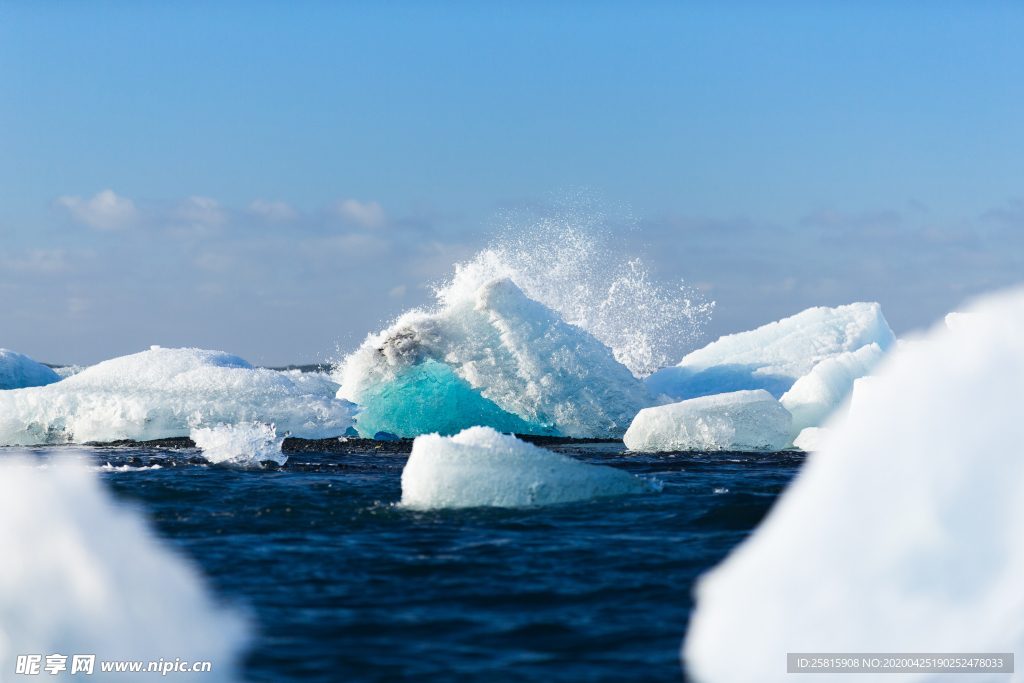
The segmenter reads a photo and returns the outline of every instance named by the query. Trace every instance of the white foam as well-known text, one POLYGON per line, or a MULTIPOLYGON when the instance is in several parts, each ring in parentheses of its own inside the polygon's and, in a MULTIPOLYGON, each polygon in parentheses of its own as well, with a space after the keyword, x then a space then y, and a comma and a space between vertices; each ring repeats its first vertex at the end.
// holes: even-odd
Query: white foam
POLYGON ((734 392, 693 399, 671 404, 643 409, 634 419, 623 439, 628 449, 635 451, 727 451, 772 452, 781 450, 789 439, 791 415, 777 400, 764 390, 734 392))
POLYGON ((581 201, 556 206, 543 216, 520 213, 507 215, 505 228, 491 244, 469 261, 455 265, 455 275, 435 292, 443 309, 473 298, 479 287, 497 278, 510 278, 527 296, 559 314, 562 319, 585 330, 612 349, 615 357, 640 378, 679 359, 701 339, 703 326, 709 321, 715 304, 703 302, 699 293, 679 282, 673 285, 658 282, 640 259, 626 257, 627 247, 605 227, 605 216, 581 201))
POLYGON ((796 315, 747 332, 725 336, 703 348, 688 354, 678 365, 658 371, 645 380, 653 395, 664 394, 678 400, 739 390, 765 389, 778 399, 791 388, 797 379, 810 373, 818 363, 875 343, 883 351, 888 351, 895 343, 895 338, 888 326, 877 303, 856 303, 835 308, 810 308, 796 315))
MULTIPOLYGON (((791 681, 785 667, 786 652, 1020 652, 1024 646, 1024 473, 1020 428, 1024 405, 1024 289, 987 299, 974 308, 969 325, 936 328, 910 353, 900 352, 885 362, 877 378, 857 381, 853 410, 836 428, 821 452, 810 456, 806 465, 754 534, 698 583, 696 608, 684 650, 690 676, 702 683, 791 681), (862 386, 880 390, 862 394, 862 386)), ((929 674, 890 674, 886 681, 933 680, 929 674)), ((1024 674, 972 676, 971 680, 1023 680, 1024 674)), ((863 675, 829 675, 829 680, 863 680, 863 675)))
POLYGON ((660 483, 635 476, 614 468, 587 464, 535 446, 487 427, 472 427, 450 438, 434 434, 417 437, 402 475, 402 506, 421 509, 440 508, 460 508, 481 506, 514 507, 581 501, 599 497, 641 493, 660 490, 660 483))
POLYGON ((287 376, 269 369, 256 369, 239 357, 216 351, 159 348, 103 362, 49 386, 0 392, 0 444, 29 444, 104 441, 123 439, 146 440, 188 435, 192 429, 211 426, 219 422, 230 424, 258 422, 275 423, 279 429, 308 439, 341 435, 352 423, 353 406, 345 401, 305 391, 287 376))
POLYGON ((822 426, 831 414, 835 413, 853 392, 855 380, 867 376, 886 356, 876 343, 872 343, 852 352, 847 352, 820 362, 807 374, 797 380, 789 391, 780 398, 780 402, 793 416, 790 438, 795 439, 805 428, 822 426))
POLYGON ((285 436, 278 437, 274 426, 261 423, 243 424, 235 425, 218 423, 211 427, 206 427, 192 430, 190 435, 196 446, 202 450, 204 458, 213 463, 230 463, 247 466, 255 466, 267 461, 271 461, 283 466, 289 457, 281 452, 285 436))
POLYGON ((526 296, 510 279, 496 279, 484 283, 468 299, 452 303, 438 312, 410 311, 384 332, 370 336, 356 352, 346 358, 340 373, 341 387, 337 395, 364 406, 355 425, 362 436, 371 437, 380 430, 408 438, 428 433, 452 434, 473 425, 489 425, 504 432, 552 434, 576 437, 617 437, 623 434, 636 412, 653 402, 645 386, 616 360, 611 350, 584 330, 564 322, 557 313, 526 296))
MULTIPOLYGON (((83 467, 60 463, 40 468, 29 460, 6 456, 0 467, 0 666, 5 681, 15 670, 16 655, 35 654, 50 655, 96 654, 93 679, 124 680, 125 674, 102 674, 99 660, 155 661, 163 657, 212 662, 212 670, 201 677, 219 681, 235 680, 237 658, 247 640, 247 629, 241 617, 215 605, 197 570, 162 545, 136 511, 114 503, 95 475, 83 467)), ((64 675, 70 675, 72 661, 69 657, 64 675)))
POLYGON ((22 354, 5 349, 0 349, 0 390, 6 390, 47 385, 59 381, 62 377, 51 369, 22 354))

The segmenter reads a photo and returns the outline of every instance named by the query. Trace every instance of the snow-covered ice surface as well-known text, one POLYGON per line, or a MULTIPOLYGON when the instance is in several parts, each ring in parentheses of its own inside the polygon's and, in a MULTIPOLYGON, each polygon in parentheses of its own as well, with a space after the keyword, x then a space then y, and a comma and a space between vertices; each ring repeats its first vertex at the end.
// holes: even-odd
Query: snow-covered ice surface
POLYGON ((793 441, 793 445, 797 448, 807 452, 814 452, 822 449, 827 439, 831 436, 832 430, 825 427, 807 427, 800 431, 798 435, 793 441))
POLYGON ((835 308, 820 307, 808 309, 798 314, 750 331, 726 336, 684 357, 679 365, 662 369, 649 376, 645 381, 654 395, 665 394, 677 400, 740 390, 764 389, 778 398, 791 389, 798 378, 807 375, 820 362, 874 343, 884 352, 894 345, 895 337, 886 322, 877 303, 856 303, 835 308))
POLYGON ((22 354, 5 349, 0 349, 0 390, 6 390, 42 386, 60 381, 61 376, 49 368, 22 354))
POLYGON ((464 300, 452 300, 437 312, 411 311, 400 317, 388 330, 369 337, 358 350, 346 359, 339 373, 341 387, 337 395, 363 406, 355 425, 361 436, 371 437, 380 430, 408 438, 436 432, 446 436, 475 425, 486 425, 504 432, 586 437, 620 437, 638 411, 654 402, 643 383, 615 359, 612 350, 579 327, 565 323, 556 312, 527 297, 509 278, 488 280, 464 300))
MULTIPOLYGON (((115 504, 94 473, 80 466, 58 461, 39 466, 38 460, 7 455, 0 467, 0 607, 0 670, 5 681, 14 673, 17 654, 36 654, 45 654, 97 654, 91 680, 125 680, 125 673, 101 673, 100 660, 156 661, 162 658, 212 662, 213 668, 200 677, 213 681, 236 680, 236 659, 248 639, 246 623, 239 616, 215 605, 196 569, 163 546, 136 511, 115 504)), ((63 675, 70 675, 72 662, 69 656, 63 675)))
POLYGON ((771 394, 763 390, 746 390, 686 400, 681 402, 643 409, 634 419, 624 437, 625 446, 633 451, 725 451, 772 452, 781 450, 789 440, 791 415, 771 394))
POLYGON ((450 437, 433 434, 417 437, 401 477, 402 491, 401 506, 420 509, 475 507, 479 506, 516 507, 570 502, 600 497, 660 491, 660 484, 610 467, 588 464, 497 432, 489 427, 473 427, 450 437))
POLYGON ((779 400, 792 415, 791 439, 795 439, 805 428, 822 426, 829 416, 835 412, 853 392, 855 381, 868 375, 886 356, 876 343, 872 343, 852 352, 846 352, 820 362, 807 374, 799 378, 779 400))
POLYGON ((245 466, 257 466, 264 461, 271 461, 279 465, 286 464, 288 457, 281 450, 285 437, 277 435, 275 426, 258 423, 234 425, 219 423, 211 427, 205 427, 192 430, 190 435, 196 446, 202 450, 204 458, 213 463, 230 463, 245 466))
MULTIPOLYGON (((1022 652, 1024 642, 1024 460, 1021 456, 1020 425, 1024 398, 1024 289, 985 299, 973 308, 969 325, 937 326, 911 353, 897 352, 868 383, 858 379, 853 410, 838 425, 821 452, 813 455, 754 535, 701 580, 696 591, 697 604, 683 652, 690 677, 702 683, 790 681, 785 664, 786 652, 1022 652)), ((940 680, 932 674, 886 674, 886 681, 940 680)), ((1024 680, 1020 666, 1015 675, 972 675, 970 681, 1024 680)), ((864 676, 829 674, 829 681, 861 681, 864 676)), ((946 674, 941 680, 963 680, 946 674)))
POLYGON ((87 366, 71 365, 69 366, 64 366, 53 368, 53 371, 62 379, 72 376, 81 372, 86 369, 87 366))
POLYGON ((256 369, 239 357, 218 351, 157 348, 99 363, 56 383, 47 386, 0 392, 0 445, 106 441, 122 439, 146 440, 189 435, 192 429, 211 426, 219 422, 231 424, 258 422, 277 424, 278 429, 305 438, 339 436, 352 424, 353 406, 344 400, 309 392, 286 375, 269 369, 256 369))

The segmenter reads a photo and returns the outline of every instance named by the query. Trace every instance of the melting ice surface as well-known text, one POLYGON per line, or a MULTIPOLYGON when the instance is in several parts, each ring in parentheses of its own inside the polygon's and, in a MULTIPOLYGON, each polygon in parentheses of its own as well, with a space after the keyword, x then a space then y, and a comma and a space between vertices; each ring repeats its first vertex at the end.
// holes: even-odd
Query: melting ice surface
POLYGON ((353 406, 277 371, 255 368, 239 357, 217 351, 154 348, 148 351, 103 362, 49 386, 0 392, 0 445, 104 441, 123 439, 145 440, 188 435, 192 429, 211 426, 220 422, 231 424, 258 422, 275 423, 280 429, 301 437, 314 438, 341 435, 352 423, 353 406))
POLYGON ((22 354, 5 349, 0 349, 0 390, 5 390, 41 386, 54 383, 60 381, 61 376, 49 368, 22 354))
MULTIPOLYGON (((703 348, 689 354, 676 366, 665 368, 649 376, 645 381, 654 395, 665 394, 677 400, 740 390, 764 389, 778 399, 791 390, 798 379, 807 375, 820 363, 875 343, 883 353, 895 345, 895 337, 886 322, 877 303, 855 303, 835 308, 811 308, 791 317, 746 332, 725 336, 703 348)), ((854 362, 842 362, 850 367, 872 360, 866 357, 858 357, 854 362)))
POLYGON ((478 506, 515 507, 571 502, 599 497, 660 491, 660 484, 610 467, 587 464, 564 455, 543 449, 487 427, 472 427, 450 438, 434 434, 416 437, 411 454, 402 473, 402 506, 421 509, 474 507, 478 506))
POLYGON ((556 312, 526 296, 508 277, 486 281, 463 300, 452 300, 437 312, 411 311, 400 317, 389 329, 369 337, 357 351, 347 358, 340 372, 341 386, 337 396, 364 406, 355 425, 361 436, 371 437, 380 430, 409 438, 431 432, 450 435, 471 426, 486 425, 505 432, 586 437, 621 437, 636 413, 653 402, 645 385, 615 358, 612 350, 581 328, 564 322, 556 312))
POLYGON ((678 403, 648 408, 640 411, 624 436, 625 446, 634 451, 706 451, 774 452, 781 450, 789 439, 792 416, 767 390, 733 392, 686 400, 678 403))
MULTIPOLYGON (((1020 423, 1024 405, 1024 289, 986 299, 956 325, 936 327, 924 341, 887 359, 877 377, 857 381, 852 409, 802 471, 752 537, 698 583, 697 607, 684 648, 689 675, 702 683, 791 680, 783 664, 786 652, 1021 652, 1024 647, 1024 467, 1021 449, 1020 423)), ((920 674, 886 674, 886 681, 923 680, 920 674)), ((1008 680, 974 674, 971 680, 1008 680)))
POLYGON ((210 427, 193 429, 190 434, 191 438, 202 451, 205 459, 213 463, 232 463, 241 465, 254 466, 266 461, 271 461, 279 465, 284 465, 289 457, 281 452, 285 436, 278 437, 274 426, 258 423, 233 425, 218 423, 210 427))
MULTIPOLYGON (((91 678, 122 680, 126 674, 102 674, 98 660, 156 661, 166 657, 213 662, 212 671, 201 674, 204 679, 226 681, 235 679, 235 660, 247 640, 247 629, 240 617, 216 606, 193 567, 165 548, 135 511, 115 505, 94 474, 79 466, 51 462, 41 468, 36 461, 6 456, 0 467, 0 608, 0 669, 6 678, 15 671, 16 655, 30 653, 97 654, 91 678)), ((70 675, 73 659, 67 658, 65 675, 70 675)))

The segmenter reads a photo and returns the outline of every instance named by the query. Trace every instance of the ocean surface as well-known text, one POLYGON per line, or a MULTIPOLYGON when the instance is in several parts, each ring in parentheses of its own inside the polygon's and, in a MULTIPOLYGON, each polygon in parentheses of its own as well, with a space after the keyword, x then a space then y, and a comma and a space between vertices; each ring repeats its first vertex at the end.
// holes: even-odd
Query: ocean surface
MULTIPOLYGON (((245 611, 257 632, 242 666, 247 681, 683 681, 678 654, 692 607, 691 591, 696 578, 719 561, 755 527, 802 465, 803 454, 628 454, 620 443, 575 443, 554 439, 540 444, 588 462, 659 478, 665 485, 661 493, 531 508, 409 511, 396 507, 410 442, 288 440, 289 461, 280 468, 248 469, 207 465, 182 439, 158 445, 93 446, 85 449, 117 497, 142 510, 165 540, 199 565, 219 598, 245 611)), ((32 448, 42 459, 64 448, 32 448)))

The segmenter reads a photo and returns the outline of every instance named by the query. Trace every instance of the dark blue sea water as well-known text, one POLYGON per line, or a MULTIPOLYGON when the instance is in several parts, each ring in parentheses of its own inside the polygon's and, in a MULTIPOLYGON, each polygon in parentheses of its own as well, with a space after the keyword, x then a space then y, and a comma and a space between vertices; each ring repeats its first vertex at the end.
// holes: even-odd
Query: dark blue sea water
POLYGON ((683 677, 678 654, 692 605, 691 590, 695 579, 750 533, 800 467, 802 455, 684 454, 631 455, 619 444, 560 445, 554 448, 586 461, 659 478, 666 484, 662 493, 525 509, 476 509, 412 513, 394 506, 401 496, 400 476, 407 457, 402 444, 353 443, 343 452, 299 452, 281 469, 244 470, 200 464, 196 450, 149 447, 94 447, 96 463, 125 467, 102 475, 118 496, 140 506, 167 540, 198 563, 221 599, 245 606, 257 629, 254 645, 244 660, 245 677, 254 681, 681 681, 683 677))

